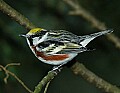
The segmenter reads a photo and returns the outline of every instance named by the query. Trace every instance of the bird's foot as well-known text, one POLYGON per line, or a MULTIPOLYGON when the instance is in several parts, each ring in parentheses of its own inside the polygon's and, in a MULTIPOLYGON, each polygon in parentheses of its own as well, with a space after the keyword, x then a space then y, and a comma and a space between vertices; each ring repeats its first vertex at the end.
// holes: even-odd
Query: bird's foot
POLYGON ((59 66, 54 66, 51 71, 52 73, 53 71, 56 75, 60 72, 62 72, 60 71, 64 68, 62 66, 64 65, 57 65, 59 66))

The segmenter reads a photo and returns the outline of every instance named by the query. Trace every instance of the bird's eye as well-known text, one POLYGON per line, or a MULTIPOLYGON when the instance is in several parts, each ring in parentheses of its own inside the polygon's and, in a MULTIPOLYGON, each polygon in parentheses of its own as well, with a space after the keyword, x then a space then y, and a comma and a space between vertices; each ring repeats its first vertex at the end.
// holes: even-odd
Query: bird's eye
POLYGON ((29 38, 39 37, 41 35, 37 34, 33 34, 35 35, 31 35, 29 38))

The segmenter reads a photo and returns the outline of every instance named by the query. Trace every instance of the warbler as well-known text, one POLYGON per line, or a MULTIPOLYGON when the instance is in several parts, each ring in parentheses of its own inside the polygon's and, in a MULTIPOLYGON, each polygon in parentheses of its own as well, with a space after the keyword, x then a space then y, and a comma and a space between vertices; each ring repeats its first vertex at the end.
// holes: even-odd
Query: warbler
POLYGON ((80 36, 78 36, 70 32, 63 30, 47 30, 40 28, 33 28, 35 29, 31 29, 27 34, 24 35, 24 34, 19 35, 25 37, 30 48, 36 57, 41 61, 48 64, 55 65, 61 65, 61 66, 65 64, 70 61, 80 53, 85 51, 89 51, 89 49, 87 49, 86 45, 91 41, 97 37, 106 34, 110 33, 114 30, 106 30, 99 32, 88 35, 80 36))

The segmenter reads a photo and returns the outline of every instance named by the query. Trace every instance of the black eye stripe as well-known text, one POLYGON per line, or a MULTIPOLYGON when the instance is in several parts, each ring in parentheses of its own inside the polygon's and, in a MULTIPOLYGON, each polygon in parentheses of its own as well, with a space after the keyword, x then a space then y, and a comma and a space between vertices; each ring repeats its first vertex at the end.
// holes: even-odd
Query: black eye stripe
POLYGON ((41 35, 38 34, 34 34, 36 35, 31 35, 30 38, 39 37, 41 35))

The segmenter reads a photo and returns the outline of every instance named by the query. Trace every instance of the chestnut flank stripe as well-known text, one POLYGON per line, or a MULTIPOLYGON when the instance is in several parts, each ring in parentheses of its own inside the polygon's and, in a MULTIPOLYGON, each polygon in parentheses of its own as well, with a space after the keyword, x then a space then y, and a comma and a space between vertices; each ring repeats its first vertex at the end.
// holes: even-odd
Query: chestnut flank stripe
POLYGON ((46 55, 43 53, 36 50, 36 47, 31 47, 34 49, 37 56, 38 57, 40 57, 44 59, 45 60, 58 61, 64 60, 65 59, 69 57, 68 54, 55 55, 46 55))

